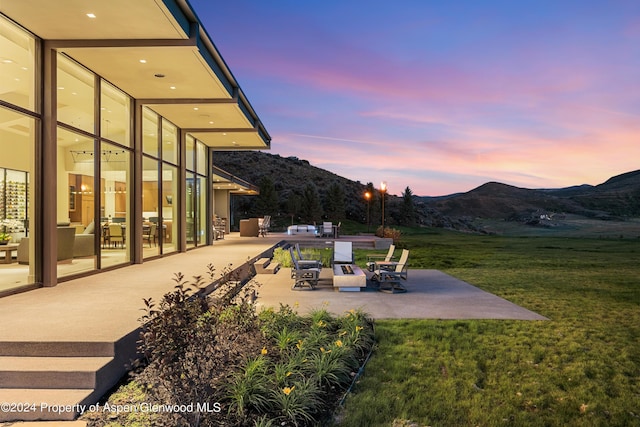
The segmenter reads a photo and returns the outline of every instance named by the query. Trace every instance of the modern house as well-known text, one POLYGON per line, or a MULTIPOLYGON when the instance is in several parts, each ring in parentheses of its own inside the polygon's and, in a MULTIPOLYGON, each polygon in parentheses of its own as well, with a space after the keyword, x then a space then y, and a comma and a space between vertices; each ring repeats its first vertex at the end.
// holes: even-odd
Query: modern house
POLYGON ((116 0, 87 2, 76 0, 5 0, 0 5, 0 231, 12 238, 0 247, 0 296, 39 287, 54 287, 59 281, 102 271, 212 244, 212 218, 230 218, 230 194, 255 192, 255 187, 214 167, 214 150, 269 149, 271 138, 187 0, 116 0))

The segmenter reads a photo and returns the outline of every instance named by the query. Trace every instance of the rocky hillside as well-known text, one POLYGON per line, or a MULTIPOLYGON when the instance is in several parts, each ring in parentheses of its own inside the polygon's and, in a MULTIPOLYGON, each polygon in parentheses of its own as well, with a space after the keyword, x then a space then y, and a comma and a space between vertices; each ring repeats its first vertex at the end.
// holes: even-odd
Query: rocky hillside
MULTIPOLYGON (((468 192, 442 197, 414 197, 419 224, 458 229, 472 229, 471 220, 477 218, 525 221, 542 215, 567 213, 602 219, 610 219, 630 217, 640 217, 640 170, 616 176, 597 186, 583 185, 559 189, 525 189, 495 182, 490 182, 468 192)), ((284 208, 292 195, 301 195, 305 186, 310 182, 315 184, 324 203, 328 197, 326 190, 335 182, 344 188, 346 217, 364 223, 366 216, 366 204, 362 197, 366 184, 352 181, 320 168, 315 167, 305 160, 253 151, 215 152, 214 164, 241 178, 258 185, 264 176, 269 176, 274 183, 280 205, 284 208)), ((387 221, 392 225, 401 201, 398 197, 390 197, 388 203, 389 214, 387 221)), ((377 213, 372 203, 371 216, 377 213)), ((246 203, 251 204, 251 198, 246 203)))

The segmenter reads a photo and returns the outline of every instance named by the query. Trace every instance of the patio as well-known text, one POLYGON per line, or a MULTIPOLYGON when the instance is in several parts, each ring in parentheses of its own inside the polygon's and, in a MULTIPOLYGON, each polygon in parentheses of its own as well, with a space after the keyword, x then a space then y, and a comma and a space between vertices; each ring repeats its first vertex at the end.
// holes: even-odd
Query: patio
POLYGON ((319 284, 314 290, 291 291, 292 280, 288 268, 283 268, 275 275, 256 275, 255 280, 259 283, 257 304, 259 308, 278 307, 281 303, 297 307, 300 312, 305 313, 311 310, 325 307, 328 311, 339 315, 351 309, 361 309, 376 319, 397 319, 401 318, 424 319, 506 319, 529 320, 548 320, 542 316, 480 289, 437 270, 409 270, 408 279, 405 285, 407 293, 390 294, 379 292, 376 283, 371 281, 371 273, 367 273, 367 287, 361 292, 340 292, 332 285, 332 272, 330 268, 322 268, 319 284))

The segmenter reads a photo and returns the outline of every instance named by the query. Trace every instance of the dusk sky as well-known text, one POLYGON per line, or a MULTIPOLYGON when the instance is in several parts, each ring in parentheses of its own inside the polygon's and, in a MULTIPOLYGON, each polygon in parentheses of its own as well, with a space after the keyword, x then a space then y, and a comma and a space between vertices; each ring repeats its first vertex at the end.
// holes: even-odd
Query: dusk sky
POLYGON ((527 188, 554 188, 586 183, 596 185, 617 174, 640 169, 640 0, 557 1, 421 0, 412 1, 342 0, 305 1, 295 0, 239 0, 229 1, 189 0, 273 139, 270 154, 294 156, 347 178, 378 186, 386 180, 391 194, 400 195, 408 185, 415 195, 434 196, 468 191, 490 180, 527 188))

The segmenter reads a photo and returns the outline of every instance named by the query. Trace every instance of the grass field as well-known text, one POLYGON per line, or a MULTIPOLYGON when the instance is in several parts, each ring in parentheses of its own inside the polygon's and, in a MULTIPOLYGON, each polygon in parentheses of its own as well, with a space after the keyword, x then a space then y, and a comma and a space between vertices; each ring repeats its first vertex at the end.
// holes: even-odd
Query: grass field
MULTIPOLYGON (((413 233, 405 230, 399 246, 411 249, 410 268, 436 268, 547 317, 551 321, 474 320, 470 321, 414 320, 379 321, 376 325, 378 347, 340 417, 342 426, 382 426, 405 425, 399 420, 411 420, 421 426, 640 426, 640 238, 608 239, 598 238, 487 236, 428 230, 413 233)), ((363 260, 364 252, 358 252, 359 259, 363 260)))

